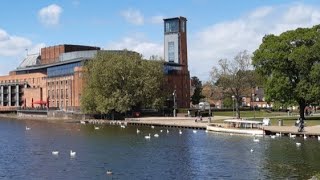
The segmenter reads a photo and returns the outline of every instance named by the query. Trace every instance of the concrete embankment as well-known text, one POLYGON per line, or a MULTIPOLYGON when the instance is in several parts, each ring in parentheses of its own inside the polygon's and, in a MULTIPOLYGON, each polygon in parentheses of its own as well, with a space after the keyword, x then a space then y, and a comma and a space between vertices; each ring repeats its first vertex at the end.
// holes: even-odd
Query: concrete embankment
POLYGON ((297 127, 293 126, 265 126, 264 128, 266 135, 273 135, 277 133, 280 133, 287 136, 291 133, 293 135, 301 136, 305 135, 311 137, 316 136, 320 136, 320 126, 318 125, 316 126, 309 126, 305 127, 303 132, 298 132, 297 127))
POLYGON ((200 129, 206 129, 206 128, 209 123, 208 118, 204 119, 201 122, 198 118, 196 122, 194 117, 149 117, 147 118, 128 118, 124 121, 129 125, 144 126, 150 126, 169 127, 181 128, 200 129))

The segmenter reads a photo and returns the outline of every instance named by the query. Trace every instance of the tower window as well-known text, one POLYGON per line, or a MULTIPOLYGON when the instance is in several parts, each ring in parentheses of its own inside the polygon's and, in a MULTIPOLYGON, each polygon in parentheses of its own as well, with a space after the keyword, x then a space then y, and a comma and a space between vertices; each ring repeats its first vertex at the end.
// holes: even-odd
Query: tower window
POLYGON ((174 43, 175 42, 172 41, 168 42, 168 58, 169 62, 174 62, 174 54, 175 56, 174 51, 174 43))

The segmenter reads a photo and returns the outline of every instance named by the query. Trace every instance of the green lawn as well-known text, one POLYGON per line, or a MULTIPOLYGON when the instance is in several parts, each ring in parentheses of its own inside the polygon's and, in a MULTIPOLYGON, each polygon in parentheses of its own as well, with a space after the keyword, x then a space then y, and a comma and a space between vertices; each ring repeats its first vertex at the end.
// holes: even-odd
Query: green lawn
MULTIPOLYGON (((292 116, 287 116, 289 115, 285 112, 276 112, 256 111, 242 111, 241 113, 240 111, 241 118, 244 118, 252 120, 261 120, 265 117, 270 118, 271 121, 271 125, 278 125, 280 119, 283 120, 283 125, 286 126, 293 126, 298 118, 298 113, 293 113, 292 116)), ((309 126, 320 125, 320 116, 309 116, 311 117, 306 117, 306 126, 309 126)), ((214 112, 213 115, 216 116, 233 116, 233 112, 231 111, 226 111, 224 112, 214 112)), ((219 120, 214 122, 220 123, 224 122, 222 121, 224 120, 219 120)))

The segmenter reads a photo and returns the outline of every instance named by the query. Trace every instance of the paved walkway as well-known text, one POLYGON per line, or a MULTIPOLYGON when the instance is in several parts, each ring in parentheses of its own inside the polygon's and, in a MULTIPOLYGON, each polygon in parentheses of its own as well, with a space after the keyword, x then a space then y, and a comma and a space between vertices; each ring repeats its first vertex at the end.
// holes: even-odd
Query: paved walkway
POLYGON ((265 131, 270 131, 271 134, 279 133, 279 132, 287 134, 289 133, 301 135, 304 134, 311 136, 319 136, 320 134, 320 125, 316 125, 318 126, 309 126, 305 127, 303 132, 299 132, 297 131, 298 127, 292 126, 266 126, 264 127, 265 131))

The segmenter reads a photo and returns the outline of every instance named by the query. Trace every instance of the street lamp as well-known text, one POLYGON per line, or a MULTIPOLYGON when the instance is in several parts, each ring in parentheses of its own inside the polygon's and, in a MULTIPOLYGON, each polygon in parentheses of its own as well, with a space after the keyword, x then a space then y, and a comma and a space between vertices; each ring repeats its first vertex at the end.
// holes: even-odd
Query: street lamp
POLYGON ((233 106, 232 104, 233 110, 233 117, 235 117, 234 112, 234 101, 235 97, 236 96, 232 95, 232 100, 233 106))
POLYGON ((254 102, 255 94, 253 92, 252 96, 251 100, 252 98, 252 105, 254 112, 254 119, 255 117, 255 107, 254 102))
POLYGON ((174 90, 173 95, 173 101, 174 101, 173 106, 174 110, 173 108, 173 116, 176 117, 176 99, 175 101, 176 94, 176 90, 174 90))

